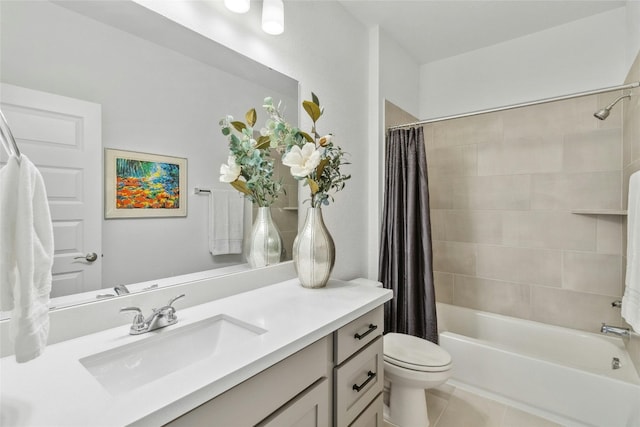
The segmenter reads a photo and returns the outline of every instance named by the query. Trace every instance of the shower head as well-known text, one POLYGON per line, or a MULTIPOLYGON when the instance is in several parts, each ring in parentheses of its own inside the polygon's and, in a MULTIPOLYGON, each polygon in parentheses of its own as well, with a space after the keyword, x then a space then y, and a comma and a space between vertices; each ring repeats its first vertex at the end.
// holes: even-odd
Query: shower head
POLYGON ((609 116, 610 112, 614 105, 622 99, 625 98, 630 98, 631 96, 632 95, 628 94, 619 97, 610 104, 594 113, 594 117, 598 118, 600 120, 604 120, 609 116))

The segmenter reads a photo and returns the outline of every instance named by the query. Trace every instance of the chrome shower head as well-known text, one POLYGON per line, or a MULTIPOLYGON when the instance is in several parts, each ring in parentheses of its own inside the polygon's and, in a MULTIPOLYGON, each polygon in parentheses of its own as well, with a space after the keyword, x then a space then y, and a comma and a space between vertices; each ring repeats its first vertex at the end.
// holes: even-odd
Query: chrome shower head
POLYGON ((630 98, 631 96, 632 95, 628 94, 619 97, 610 104, 594 113, 594 117, 598 118, 600 120, 604 120, 609 116, 610 112, 614 105, 622 99, 625 98, 630 98))

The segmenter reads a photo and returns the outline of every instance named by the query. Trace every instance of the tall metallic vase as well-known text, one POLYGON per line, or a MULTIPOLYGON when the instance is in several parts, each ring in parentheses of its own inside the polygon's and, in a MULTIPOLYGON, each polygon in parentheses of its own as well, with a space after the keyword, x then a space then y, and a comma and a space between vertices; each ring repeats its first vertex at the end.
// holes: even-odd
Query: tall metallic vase
POLYGON ((328 281, 335 262, 335 249, 334 242, 329 232, 324 223, 321 208, 309 208, 306 215, 304 226, 295 239, 293 246, 293 259, 295 268, 299 279, 302 286, 308 288, 320 288, 325 286, 328 281))
POLYGON ((254 221, 250 237, 247 243, 247 261, 251 267, 262 267, 280 262, 282 257, 283 249, 283 242, 279 231, 272 218, 270 207, 259 207, 257 211, 257 215, 254 221))

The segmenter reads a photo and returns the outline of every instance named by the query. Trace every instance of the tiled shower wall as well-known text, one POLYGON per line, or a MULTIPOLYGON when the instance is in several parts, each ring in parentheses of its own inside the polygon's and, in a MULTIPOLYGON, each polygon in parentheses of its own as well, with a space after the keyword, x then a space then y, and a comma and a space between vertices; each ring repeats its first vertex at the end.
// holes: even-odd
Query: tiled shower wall
MULTIPOLYGON (((624 217, 619 211, 624 208, 623 173, 622 107, 618 104, 606 121, 595 120, 593 113, 621 94, 613 92, 433 123, 425 127, 431 208, 436 296, 439 301, 589 331, 598 331, 601 323, 621 324, 620 310, 611 306, 611 302, 621 298, 623 290, 623 233, 624 217), (581 210, 611 213, 577 213, 581 210)), ((640 169, 640 143, 635 151, 640 169)))

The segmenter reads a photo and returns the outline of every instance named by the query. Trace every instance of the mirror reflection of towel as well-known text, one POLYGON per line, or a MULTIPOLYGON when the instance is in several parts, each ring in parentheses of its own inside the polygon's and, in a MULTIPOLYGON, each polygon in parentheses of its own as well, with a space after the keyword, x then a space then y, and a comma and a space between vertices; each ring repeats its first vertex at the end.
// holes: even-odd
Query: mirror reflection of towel
POLYGON ((244 207, 244 199, 236 190, 219 190, 213 189, 210 195, 209 206, 209 247, 210 253, 214 255, 231 254, 241 254, 243 243, 244 207))
POLYGON ((0 310, 5 311, 12 310, 11 321, 12 336, 14 343, 16 361, 20 363, 36 358, 44 351, 49 334, 49 303, 52 279, 52 270, 54 250, 53 229, 46 191, 41 174, 32 162, 23 154, 19 163, 16 157, 10 157, 7 164, 0 172, 0 310))

